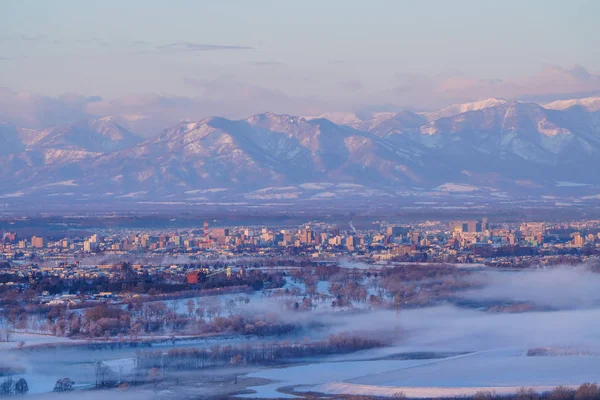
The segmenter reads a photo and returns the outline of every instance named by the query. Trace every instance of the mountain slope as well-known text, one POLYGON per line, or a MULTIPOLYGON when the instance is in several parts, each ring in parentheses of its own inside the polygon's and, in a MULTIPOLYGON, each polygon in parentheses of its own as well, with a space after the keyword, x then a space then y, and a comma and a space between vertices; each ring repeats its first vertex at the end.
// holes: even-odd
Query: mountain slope
POLYGON ((527 181, 531 187, 553 188, 558 180, 600 185, 600 179, 595 172, 600 166, 600 112, 589 112, 580 106, 556 111, 532 103, 503 102, 497 105, 473 110, 427 122, 425 116, 408 112, 376 115, 372 121, 362 121, 360 127, 339 125, 323 118, 307 119, 302 117, 264 113, 241 120, 231 120, 215 117, 175 125, 153 138, 137 143, 138 139, 108 120, 86 121, 42 132, 30 131, 0 130, 13 140, 20 137, 29 146, 23 151, 23 145, 0 157, 0 190, 31 190, 44 187, 49 191, 69 186, 91 195, 144 193, 148 199, 186 197, 185 193, 195 193, 215 188, 228 189, 227 193, 260 193, 253 198, 263 198, 263 188, 321 185, 353 185, 355 191, 366 191, 412 190, 416 187, 434 189, 449 183, 485 185, 491 187, 516 187, 527 181))
POLYGON ((90 181, 110 183, 114 187, 121 186, 166 191, 177 191, 215 187, 226 187, 238 190, 248 190, 268 186, 326 180, 336 180, 350 182, 408 182, 418 179, 414 169, 415 165, 401 149, 370 134, 334 124, 325 119, 309 120, 300 117, 282 116, 268 113, 254 116, 246 120, 232 121, 222 118, 210 118, 194 123, 183 123, 164 131, 158 137, 143 142, 130 149, 100 156, 84 167, 84 173, 90 181))
POLYGON ((353 125, 358 129, 373 133, 378 136, 383 137, 395 133, 400 134, 412 131, 418 128, 427 122, 427 118, 425 116, 407 111, 402 111, 402 112, 390 114, 388 113, 376 115, 373 119, 353 125))
POLYGON ((20 139, 17 131, 14 127, 7 124, 0 123, 0 156, 5 155, 12 153, 21 151, 24 147, 20 139))
POLYGON ((141 141, 139 137, 117 124, 108 119, 87 119, 63 126, 43 130, 28 139, 27 146, 35 148, 52 148, 68 150, 77 150, 93 152, 110 152, 124 149, 133 146, 141 141))
POLYGON ((425 146, 463 154, 469 152, 502 155, 510 154, 528 160, 543 163, 552 163, 555 155, 574 150, 573 146, 578 145, 581 151, 586 151, 590 154, 598 151, 594 138, 598 136, 598 130, 587 138, 585 134, 594 128, 586 124, 579 126, 573 112, 558 112, 545 109, 534 103, 509 102, 499 106, 465 113, 431 122, 421 127, 419 139, 425 146))

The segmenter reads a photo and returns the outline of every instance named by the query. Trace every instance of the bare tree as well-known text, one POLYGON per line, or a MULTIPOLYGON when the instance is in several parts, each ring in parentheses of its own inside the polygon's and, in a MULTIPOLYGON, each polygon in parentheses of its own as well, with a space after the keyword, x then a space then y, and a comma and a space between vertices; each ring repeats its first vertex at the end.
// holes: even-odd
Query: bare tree
POLYGON ((14 389, 15 383, 13 379, 9 377, 0 383, 0 395, 10 395, 14 394, 14 389))
POLYGON ((189 317, 191 318, 194 313, 195 308, 195 304, 193 300, 194 299, 188 299, 186 303, 188 314, 189 317))
POLYGON ((576 390, 574 398, 576 400, 596 400, 600 399, 600 385, 593 383, 584 383, 576 390))
POLYGON ((65 392, 74 390, 74 383, 71 379, 67 377, 67 378, 58 379, 56 383, 54 388, 54 392, 65 392))
POLYGON ((23 395, 28 393, 29 391, 28 383, 27 382, 24 378, 20 378, 15 384, 15 388, 14 390, 15 394, 19 395, 23 395))
POLYGON ((11 327, 9 326, 9 322, 5 319, 1 319, 0 322, 0 341, 5 342, 9 342, 11 337, 11 327))

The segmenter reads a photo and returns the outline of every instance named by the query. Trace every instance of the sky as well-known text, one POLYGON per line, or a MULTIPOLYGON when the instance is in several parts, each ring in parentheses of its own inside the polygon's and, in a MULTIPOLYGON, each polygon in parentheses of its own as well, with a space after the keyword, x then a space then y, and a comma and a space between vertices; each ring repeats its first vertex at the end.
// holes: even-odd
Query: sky
POLYGON ((592 0, 506 0, 502 1, 454 0, 402 0, 231 0, 205 1, 105 0, 101 1, 59 0, 42 2, 34 0, 0 0, 0 86, 16 92, 25 91, 51 96, 73 93, 110 99, 141 93, 213 99, 222 104, 242 99, 259 102, 262 109, 285 104, 290 110, 317 104, 319 109, 339 110, 361 107, 403 107, 428 108, 451 102, 493 96, 504 97, 564 95, 598 89, 596 79, 600 69, 600 53, 597 49, 597 39, 600 35, 600 2, 592 0), (546 83, 556 81, 575 76, 576 81, 548 90, 546 83), (592 77, 593 84, 581 82, 581 73, 586 78, 592 77), (534 87, 524 82, 541 79, 534 87))

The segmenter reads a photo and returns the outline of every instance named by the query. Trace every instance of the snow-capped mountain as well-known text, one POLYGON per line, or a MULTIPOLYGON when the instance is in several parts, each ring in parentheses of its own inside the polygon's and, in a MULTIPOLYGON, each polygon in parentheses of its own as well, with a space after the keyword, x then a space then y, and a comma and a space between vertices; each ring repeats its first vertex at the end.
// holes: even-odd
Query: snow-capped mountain
POLYGON ((589 98, 577 99, 565 100, 561 100, 546 104, 543 107, 547 109, 561 110, 565 110, 575 106, 581 107, 587 111, 591 112, 600 111, 600 97, 587 97, 589 98))
POLYGON ((95 184, 104 181, 113 187, 140 188, 165 191, 186 191, 204 188, 223 187, 246 190, 276 185, 324 180, 347 182, 369 182, 379 180, 402 184, 416 183, 420 179, 413 169, 416 164, 404 150, 369 133, 338 125, 324 119, 308 120, 303 118, 265 113, 242 120, 235 121, 214 117, 191 123, 182 123, 161 133, 158 137, 143 142, 129 149, 99 156, 92 161, 87 160, 81 170, 83 175, 95 184))
POLYGON ((124 149, 132 146, 140 142, 141 138, 115 123, 111 119, 105 118, 100 119, 85 119, 68 125, 51 128, 43 130, 33 135, 28 135, 25 144, 31 148, 51 148, 67 150, 79 150, 93 152, 110 152, 124 149))
POLYGON ((451 105, 435 111, 429 112, 423 114, 427 119, 429 121, 434 121, 443 118, 452 116, 471 111, 476 111, 499 106, 504 104, 507 102, 505 100, 493 98, 489 98, 481 101, 451 105))
POLYGON ((74 189, 94 195, 110 193, 127 198, 133 193, 144 193, 147 199, 188 196, 192 193, 207 193, 215 188, 231 193, 253 193, 248 199, 293 197, 318 181, 321 188, 335 187, 335 197, 347 190, 375 193, 392 188, 442 188, 484 184, 488 187, 552 188, 561 180, 600 186, 600 179, 595 172, 600 165, 600 112, 591 112, 582 107, 551 109, 532 103, 500 101, 488 101, 452 107, 439 115, 451 114, 450 109, 458 113, 431 120, 431 115, 408 112, 375 114, 372 118, 341 125, 324 118, 312 118, 264 113, 240 120, 213 117, 194 122, 180 123, 163 131, 158 136, 142 141, 109 118, 83 121, 42 131, 18 130, 0 124, 0 143, 6 143, 0 156, 0 191, 21 191, 74 189), (284 193, 278 188, 293 188, 284 193))
POLYGON ((355 113, 351 112, 328 112, 330 113, 321 114, 320 116, 306 117, 305 118, 310 120, 313 119, 327 119, 337 124, 344 125, 353 125, 358 124, 362 121, 360 117, 355 113))
POLYGON ((582 113, 577 110, 562 111, 548 110, 534 103, 507 102, 498 106, 464 113, 430 122, 420 127, 419 132, 408 137, 426 147, 442 164, 466 171, 492 173, 500 177, 516 180, 528 179, 542 183, 554 180, 571 180, 575 177, 594 180, 590 171, 600 165, 600 126, 597 122, 597 115, 590 113, 582 113))
POLYGON ((384 113, 376 114, 373 119, 364 121, 363 122, 353 125, 358 129, 364 130, 376 134, 377 136, 384 137, 391 134, 400 134, 414 131, 427 122, 427 118, 425 116, 407 111, 403 111, 398 113, 384 113))

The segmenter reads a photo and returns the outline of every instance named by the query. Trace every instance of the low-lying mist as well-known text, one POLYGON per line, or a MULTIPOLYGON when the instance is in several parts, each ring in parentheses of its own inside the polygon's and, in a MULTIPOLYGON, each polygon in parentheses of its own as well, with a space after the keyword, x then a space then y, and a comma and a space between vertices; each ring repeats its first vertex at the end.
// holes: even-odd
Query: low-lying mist
MULTIPOLYGON (((307 323, 312 322, 324 326, 327 333, 352 332, 367 335, 385 335, 391 337, 395 346, 403 347, 405 351, 476 351, 510 347, 525 349, 540 347, 578 348, 587 351, 595 352, 600 350, 600 274, 592 272, 584 266, 560 266, 560 267, 521 271, 489 271, 474 274, 467 278, 477 284, 478 288, 456 295, 478 302, 493 302, 500 304, 528 303, 533 306, 520 312, 493 312, 486 308, 479 309, 459 307, 449 304, 433 307, 378 310, 336 311, 329 309, 306 313, 290 313, 283 310, 278 311, 281 318, 307 323)), ((277 311, 271 306, 270 312, 277 311)))
POLYGON ((523 302, 532 303, 540 307, 546 307, 554 309, 574 309, 594 307, 600 305, 600 274, 592 272, 584 266, 560 266, 551 268, 544 268, 517 272, 511 271, 491 271, 475 275, 472 279, 483 286, 479 289, 465 293, 464 297, 475 300, 517 302, 523 302))

